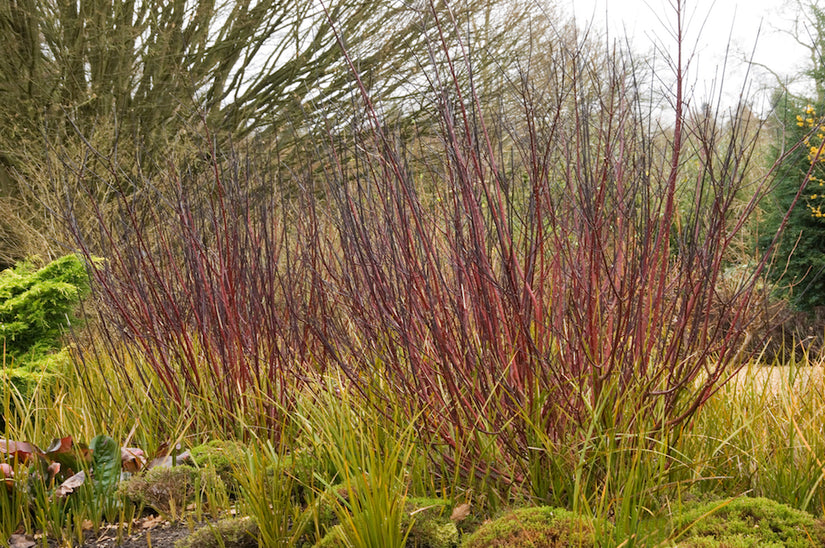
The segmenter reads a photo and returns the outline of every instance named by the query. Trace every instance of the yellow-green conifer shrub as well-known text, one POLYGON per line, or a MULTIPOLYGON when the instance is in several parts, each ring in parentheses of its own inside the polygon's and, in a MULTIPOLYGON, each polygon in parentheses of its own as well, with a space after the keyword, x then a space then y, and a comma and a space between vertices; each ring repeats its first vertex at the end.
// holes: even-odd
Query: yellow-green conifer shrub
MULTIPOLYGON (((67 368, 71 360, 69 349, 61 349, 61 336, 71 323, 80 321, 80 317, 76 313, 80 301, 90 290, 88 273, 85 264, 79 256, 72 254, 57 259, 40 268, 30 261, 21 263, 14 267, 0 272, 0 343, 3 351, 2 388, 0 399, 4 408, 16 400, 28 400, 36 387, 51 387, 56 378, 67 368)), ((4 426, 4 421, 0 419, 0 427, 4 426)))
POLYGON ((6 358, 21 359, 28 354, 42 354, 59 348, 60 337, 75 315, 76 307, 89 290, 89 279, 84 263, 77 255, 68 255, 53 261, 38 270, 31 262, 25 262, 0 273, 0 340, 4 341, 6 358))

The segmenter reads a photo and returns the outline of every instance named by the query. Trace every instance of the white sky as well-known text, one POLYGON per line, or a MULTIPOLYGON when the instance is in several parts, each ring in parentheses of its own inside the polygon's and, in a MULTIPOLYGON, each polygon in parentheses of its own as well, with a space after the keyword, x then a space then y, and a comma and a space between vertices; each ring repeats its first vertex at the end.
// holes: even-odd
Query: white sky
MULTIPOLYGON (((787 81, 797 80, 792 87, 797 93, 806 90, 806 82, 800 80, 800 74, 806 67, 810 53, 788 34, 798 13, 795 0, 683 0, 687 14, 688 49, 695 51, 690 66, 694 101, 707 100, 719 92, 711 86, 714 80, 719 81, 729 39, 731 46, 725 75, 724 96, 727 103, 734 104, 744 80, 746 65, 743 60, 753 55, 753 61, 768 67, 787 81)), ((607 29, 612 40, 628 35, 635 51, 646 53, 652 50, 654 43, 663 43, 670 48, 675 44, 667 29, 675 27, 674 0, 563 0, 559 3, 567 13, 575 15, 580 27, 588 21, 594 21, 595 27, 601 31, 607 29)), ((750 95, 757 110, 762 107, 767 94, 759 94, 759 88, 776 85, 777 80, 766 70, 754 67, 751 74, 750 95)))

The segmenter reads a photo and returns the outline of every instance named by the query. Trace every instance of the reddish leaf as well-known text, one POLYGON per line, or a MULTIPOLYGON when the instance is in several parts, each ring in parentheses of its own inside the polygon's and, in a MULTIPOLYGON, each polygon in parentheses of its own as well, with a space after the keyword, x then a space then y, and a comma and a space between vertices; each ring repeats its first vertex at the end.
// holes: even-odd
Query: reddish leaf
POLYGON ((71 436, 66 437, 53 440, 46 452, 45 455, 49 460, 60 463, 61 466, 60 471, 65 475, 69 475, 84 468, 83 464, 87 464, 91 462, 91 453, 88 448, 83 444, 75 444, 71 436))
POLYGON ((13 487, 14 484, 13 480, 14 476, 14 471, 11 465, 7 463, 0 463, 0 480, 2 480, 6 487, 10 491, 13 487))
POLYGON ((47 455, 55 453, 62 453, 71 452, 73 444, 73 440, 72 436, 65 436, 67 437, 54 439, 46 451, 47 455))
POLYGON ((43 452, 33 444, 27 442, 11 441, 4 439, 0 439, 0 455, 6 455, 9 460, 13 460, 15 459, 19 462, 24 463, 28 462, 30 459, 38 455, 43 455, 43 452))
POLYGON ((132 473, 138 472, 146 463, 146 458, 144 453, 140 448, 126 447, 121 447, 121 454, 122 468, 126 471, 132 473))

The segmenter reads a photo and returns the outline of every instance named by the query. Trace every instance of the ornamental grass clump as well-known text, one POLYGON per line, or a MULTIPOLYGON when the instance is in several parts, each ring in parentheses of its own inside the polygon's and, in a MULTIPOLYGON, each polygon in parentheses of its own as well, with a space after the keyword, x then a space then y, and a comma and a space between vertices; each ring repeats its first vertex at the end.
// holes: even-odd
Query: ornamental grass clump
MULTIPOLYGON (((91 271, 98 300, 101 304, 100 343, 120 371, 114 380, 127 386, 139 384, 156 398, 168 400, 179 413, 188 413, 195 427, 218 428, 242 437, 241 423, 277 429, 303 385, 314 373, 308 368, 324 360, 325 350, 314 337, 315 319, 331 315, 321 271, 317 229, 299 197, 289 202, 272 190, 278 162, 257 164, 233 154, 226 162, 215 161, 206 171, 171 168, 156 179, 147 176, 115 187, 139 188, 137 192, 115 191, 110 202, 96 204, 91 228, 70 217, 66 220, 80 249, 88 256, 98 254, 108 258, 91 271), (137 374, 130 367, 139 363, 137 374)), ((120 182, 125 176, 113 166, 97 175, 120 182)), ((93 166, 82 165, 74 171, 78 177, 93 166)), ((203 153, 215 159, 217 152, 203 153)))
MULTIPOLYGON (((519 108, 503 109, 481 102, 479 91, 455 75, 472 73, 472 54, 468 45, 433 42, 431 55, 443 60, 442 70, 428 82, 432 119, 418 122, 438 137, 408 146, 389 126, 364 85, 361 89, 365 116, 351 124, 357 145, 337 148, 333 129, 325 153, 328 201, 332 201, 336 245, 324 253, 325 279, 341 313, 328 318, 317 332, 348 380, 366 392, 380 376, 391 391, 383 400, 421 414, 420 436, 433 441, 432 451, 466 478, 485 478, 503 489, 515 486, 548 503, 632 518, 616 525, 617 537, 633 535, 641 510, 681 466, 674 449, 701 407, 742 365, 755 312, 754 295, 767 260, 761 257, 722 294, 717 290, 729 262, 735 258, 748 220, 770 188, 772 172, 756 173, 750 163, 761 123, 741 104, 727 113, 713 112, 710 119, 692 115, 685 90, 684 5, 674 5, 673 87, 655 90, 655 77, 642 71, 629 54, 603 48, 575 34, 544 57, 541 74, 524 69, 502 91, 501 102, 519 108), (656 106, 644 98, 661 92, 672 107, 673 124, 664 132, 656 124, 656 106)), ((460 21, 440 20, 437 24, 451 28, 460 21)))
MULTIPOLYGON (((388 409, 385 417, 372 407, 362 404, 345 388, 328 390, 307 403, 301 414, 305 435, 309 436, 316 452, 331 464, 337 472, 334 482, 326 480, 320 502, 330 505, 339 523, 324 536, 341 539, 341 545, 368 548, 403 548, 413 523, 404 523, 408 488, 406 475, 415 446, 413 442, 414 423, 405 424, 404 415, 397 410, 388 409)), ((341 384, 342 378, 328 380, 330 389, 341 384)))
MULTIPOLYGON (((409 458, 409 439, 420 439, 441 486, 459 480, 486 494, 486 503, 501 504, 519 496, 588 513, 617 516, 615 538, 630 538, 657 491, 683 469, 676 450, 700 408, 737 371, 749 351, 756 292, 768 258, 763 256, 719 290, 728 264, 737 259, 747 221, 768 191, 773 171, 756 173, 751 163, 761 124, 742 102, 728 112, 693 113, 686 92, 683 1, 674 3, 670 64, 674 85, 657 88, 662 76, 644 71, 630 55, 566 28, 546 31, 524 55, 523 68, 500 76, 506 84, 494 90, 476 88, 473 46, 462 21, 447 18, 432 5, 422 7, 421 28, 429 31, 430 78, 410 83, 417 119, 398 119, 374 101, 344 36, 337 36, 351 72, 353 115, 320 119, 318 130, 289 145, 306 163, 285 166, 277 161, 280 143, 268 155, 204 148, 211 169, 195 171, 172 159, 163 177, 128 180, 114 166, 96 176, 112 182, 111 202, 98 207, 92 230, 68 220, 82 252, 108 257, 92 273, 101 303, 105 345, 125 339, 142 357, 138 381, 154 389, 193 422, 244 435, 239 426, 278 438, 300 409, 300 395, 310 393, 331 408, 340 393, 372 419, 365 425, 348 416, 343 433, 319 419, 341 479, 375 489, 339 505, 350 514, 349 535, 374 525, 365 517, 371 504, 391 513, 393 545, 404 539, 396 525, 406 494, 401 471, 378 457, 409 458), (376 436, 381 427, 398 437, 368 450, 339 441, 342 434, 376 436), (374 466, 383 483, 369 484, 353 463, 374 466), (673 122, 663 129, 660 106, 650 97, 661 97, 673 122)), ((79 181, 92 166, 75 167, 79 181)), ((278 500, 287 493, 279 486, 270 496, 278 500)))

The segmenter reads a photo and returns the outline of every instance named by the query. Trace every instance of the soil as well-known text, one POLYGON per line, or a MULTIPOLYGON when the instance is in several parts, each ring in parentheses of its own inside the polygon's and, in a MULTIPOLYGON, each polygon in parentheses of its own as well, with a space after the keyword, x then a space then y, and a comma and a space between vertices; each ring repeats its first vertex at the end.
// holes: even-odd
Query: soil
MULTIPOLYGON (((97 532, 87 531, 85 535, 85 541, 79 548, 174 548, 175 542, 189 536, 192 531, 187 523, 173 523, 156 518, 150 518, 137 519, 132 525, 131 534, 123 530, 118 540, 118 526, 114 525, 101 527, 97 532)), ((13 535, 9 543, 9 548, 39 548, 42 544, 42 539, 26 535, 13 535)), ((49 548, 61 548, 67 545, 50 540, 48 544, 49 548)), ((71 546, 77 546, 75 541, 71 546)), ((201 526, 196 525, 195 529, 201 526)))
POLYGON ((168 522, 157 527, 140 531, 134 531, 132 535, 121 538, 120 544, 117 543, 117 527, 113 526, 110 530, 101 529, 97 535, 88 535, 86 541, 81 547, 85 548, 141 548, 174 548, 175 542, 188 536, 192 533, 186 524, 179 523, 173 524, 168 522))

